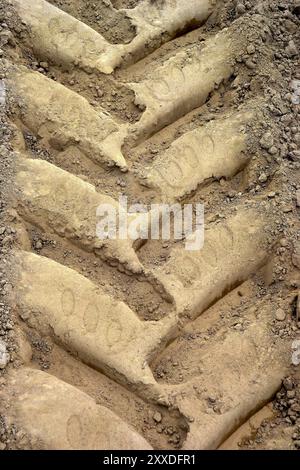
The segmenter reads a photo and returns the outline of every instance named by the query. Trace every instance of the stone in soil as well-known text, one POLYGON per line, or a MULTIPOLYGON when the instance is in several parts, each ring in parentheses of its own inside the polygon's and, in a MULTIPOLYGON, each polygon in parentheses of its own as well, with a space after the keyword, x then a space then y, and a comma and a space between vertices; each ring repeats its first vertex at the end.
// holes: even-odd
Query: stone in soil
POLYGON ((280 321, 284 321, 286 317, 286 314, 284 310, 280 308, 276 310, 275 315, 276 320, 280 321))

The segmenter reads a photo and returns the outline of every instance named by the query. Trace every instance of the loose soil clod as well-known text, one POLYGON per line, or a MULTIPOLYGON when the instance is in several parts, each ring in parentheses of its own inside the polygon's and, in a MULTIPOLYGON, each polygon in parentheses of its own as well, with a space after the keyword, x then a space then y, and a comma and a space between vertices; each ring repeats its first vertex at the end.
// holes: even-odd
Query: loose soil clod
MULTIPOLYGON (((300 449, 300 221, 300 134, 299 1, 213 0, 101 0, 97 2, 65 0, 0 0, 0 233, 1 255, 0 284, 0 449, 300 449), (150 209, 152 203, 203 203, 205 208, 204 248, 195 252, 185 251, 185 240, 142 240, 142 230, 149 227, 146 214, 134 240, 99 240, 96 236, 96 207, 103 202, 119 208, 119 195, 127 196, 130 204, 143 203, 150 209)), ((136 211, 129 220, 138 220, 136 211)))

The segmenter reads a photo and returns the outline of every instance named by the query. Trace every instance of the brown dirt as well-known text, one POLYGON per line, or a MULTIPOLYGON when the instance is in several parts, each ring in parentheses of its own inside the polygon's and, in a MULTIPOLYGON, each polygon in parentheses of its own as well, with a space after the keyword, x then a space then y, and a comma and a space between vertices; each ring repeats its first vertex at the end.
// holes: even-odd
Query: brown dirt
POLYGON ((81 0, 74 2, 71 0, 50 0, 50 3, 62 9, 67 13, 78 19, 97 31, 102 35, 110 42, 115 44, 122 43, 128 43, 135 37, 135 28, 128 17, 124 14, 113 9, 109 3, 101 0, 97 2, 81 0))
MULTIPOLYGON (((43 133, 23 102, 24 98, 9 84, 0 115, 1 126, 0 233, 2 265, 0 272, 0 347, 4 345, 10 359, 0 372, 0 392, 3 396, 0 412, 0 449, 47 448, 47 440, 38 445, 33 439, 33 423, 25 422, 10 395, 13 377, 25 368, 43 371, 80 390, 123 420, 155 449, 215 448, 228 449, 300 449, 300 384, 299 365, 292 364, 292 343, 300 338, 300 181, 299 66, 299 1, 293 0, 259 2, 227 0, 218 4, 202 26, 196 28, 192 22, 179 36, 164 30, 158 43, 155 37, 143 46, 140 59, 129 65, 127 60, 110 75, 78 64, 65 66, 55 57, 47 61, 37 53, 32 41, 30 29, 16 12, 14 1, 0 1, 0 101, 4 82, 12 76, 11 63, 43 76, 73 92, 74 104, 69 119, 71 137, 65 137, 66 126, 45 117, 43 133), (39 215, 39 199, 23 210, 14 189, 18 152, 30 159, 43 160, 66 172, 66 188, 71 174, 94 186, 97 193, 117 199, 122 194, 128 196, 129 203, 151 204, 168 198, 181 203, 204 203, 208 244, 200 254, 185 255, 184 240, 152 240, 132 245, 143 270, 139 273, 128 270, 120 260, 117 247, 112 247, 110 256, 89 248, 82 235, 73 236, 67 220, 61 232, 51 228, 68 204, 67 188, 53 213, 39 215), (119 358, 120 368, 110 365, 111 356, 105 352, 89 351, 93 355, 101 354, 102 368, 84 354, 84 331, 78 328, 79 341, 72 344, 70 330, 59 333, 50 325, 47 331, 27 321, 31 314, 45 314, 39 302, 44 292, 32 292, 34 307, 29 308, 19 291, 24 268, 17 266, 11 254, 22 249, 72 269, 93 283, 96 290, 129 307, 145 336, 129 338, 127 346, 136 345, 136 359, 145 358, 139 382, 133 381, 126 349, 119 358), (125 127, 127 135, 119 147, 128 165, 127 171, 98 161, 76 141, 77 122, 73 114, 79 95, 89 102, 90 121, 80 124, 89 143, 94 113, 110 116, 118 129, 125 127), (177 181, 176 165, 181 155, 172 150, 175 141, 201 128, 220 138, 212 152, 201 143, 194 144, 200 159, 192 172, 183 164, 180 192, 176 184, 168 194, 165 185, 151 183, 149 171, 158 159, 171 161, 166 176, 177 181), (244 139, 227 151, 225 133, 223 154, 216 167, 210 167, 222 143, 223 119, 248 111, 256 115, 227 137, 230 142, 243 135, 244 139), (226 27, 231 35, 230 46, 226 48, 226 38, 206 52, 205 46, 224 32, 226 27), (234 216, 248 211, 255 216, 246 224, 236 225, 234 216), (238 157, 246 161, 228 170, 226 164, 240 145, 238 157), (188 67, 201 67, 201 56, 209 62, 205 74, 190 72, 188 67), (163 320, 176 317, 176 327, 167 329, 163 320), (218 241, 224 225, 226 234, 234 226, 236 232, 218 241), (152 323, 162 330, 158 340, 151 328, 152 323), (52 129, 62 138, 54 145, 52 129), (168 65, 179 58, 181 64, 175 69, 168 65), (258 246, 253 248, 252 238, 257 236, 258 246), (148 339, 154 348, 143 348, 148 339), (151 385, 144 377, 153 374, 151 385)), ((91 27, 112 44, 129 44, 136 36, 136 31, 123 9, 133 9, 139 2, 135 0, 94 1, 48 0, 54 5, 91 27)), ((77 215, 86 223, 85 201, 81 201, 77 215)), ((53 300, 59 296, 53 280, 53 300)), ((25 99, 35 98, 33 89, 25 99)), ((43 439, 43 429, 34 430, 43 439)), ((79 446, 91 448, 89 442, 79 446)))
POLYGON ((140 2, 140 0, 114 0, 111 2, 115 9, 122 9, 135 8, 140 2))

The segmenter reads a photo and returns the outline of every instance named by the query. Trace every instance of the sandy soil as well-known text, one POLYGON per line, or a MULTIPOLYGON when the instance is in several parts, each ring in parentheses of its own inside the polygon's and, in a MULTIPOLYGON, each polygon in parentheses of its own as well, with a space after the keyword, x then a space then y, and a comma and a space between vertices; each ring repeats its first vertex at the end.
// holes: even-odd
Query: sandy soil
POLYGON ((0 295, 0 450, 51 448, 109 449, 124 448, 187 449, 300 449, 300 294, 300 131, 299 0, 255 0, 193 1, 186 8, 180 1, 132 0, 48 0, 51 7, 43 25, 34 21, 35 9, 29 15, 19 7, 19 0, 0 0, 0 118, 1 122, 0 197, 0 240, 1 246, 0 295), (184 251, 184 240, 146 240, 122 245, 117 242, 101 247, 94 238, 94 211, 98 200, 108 197, 117 202, 120 195, 127 195, 129 203, 160 203, 204 203, 206 236, 202 252, 184 251), (66 392, 83 413, 99 413, 99 422, 122 420, 127 439, 113 435, 112 427, 96 431, 98 425, 76 420, 62 398, 66 392), (44 401, 38 400, 38 392, 52 390, 44 401))

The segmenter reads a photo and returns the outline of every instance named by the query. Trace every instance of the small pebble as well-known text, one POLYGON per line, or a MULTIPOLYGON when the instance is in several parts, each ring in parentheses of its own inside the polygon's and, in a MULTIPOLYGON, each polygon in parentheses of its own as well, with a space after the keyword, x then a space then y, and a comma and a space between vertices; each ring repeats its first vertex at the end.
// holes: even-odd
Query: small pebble
POLYGON ((162 416, 160 412, 155 412, 153 416, 153 420, 157 423, 160 423, 162 420, 162 416))
POLYGON ((284 310, 280 308, 276 310, 275 315, 276 320, 280 321, 284 321, 286 317, 286 314, 284 310))

